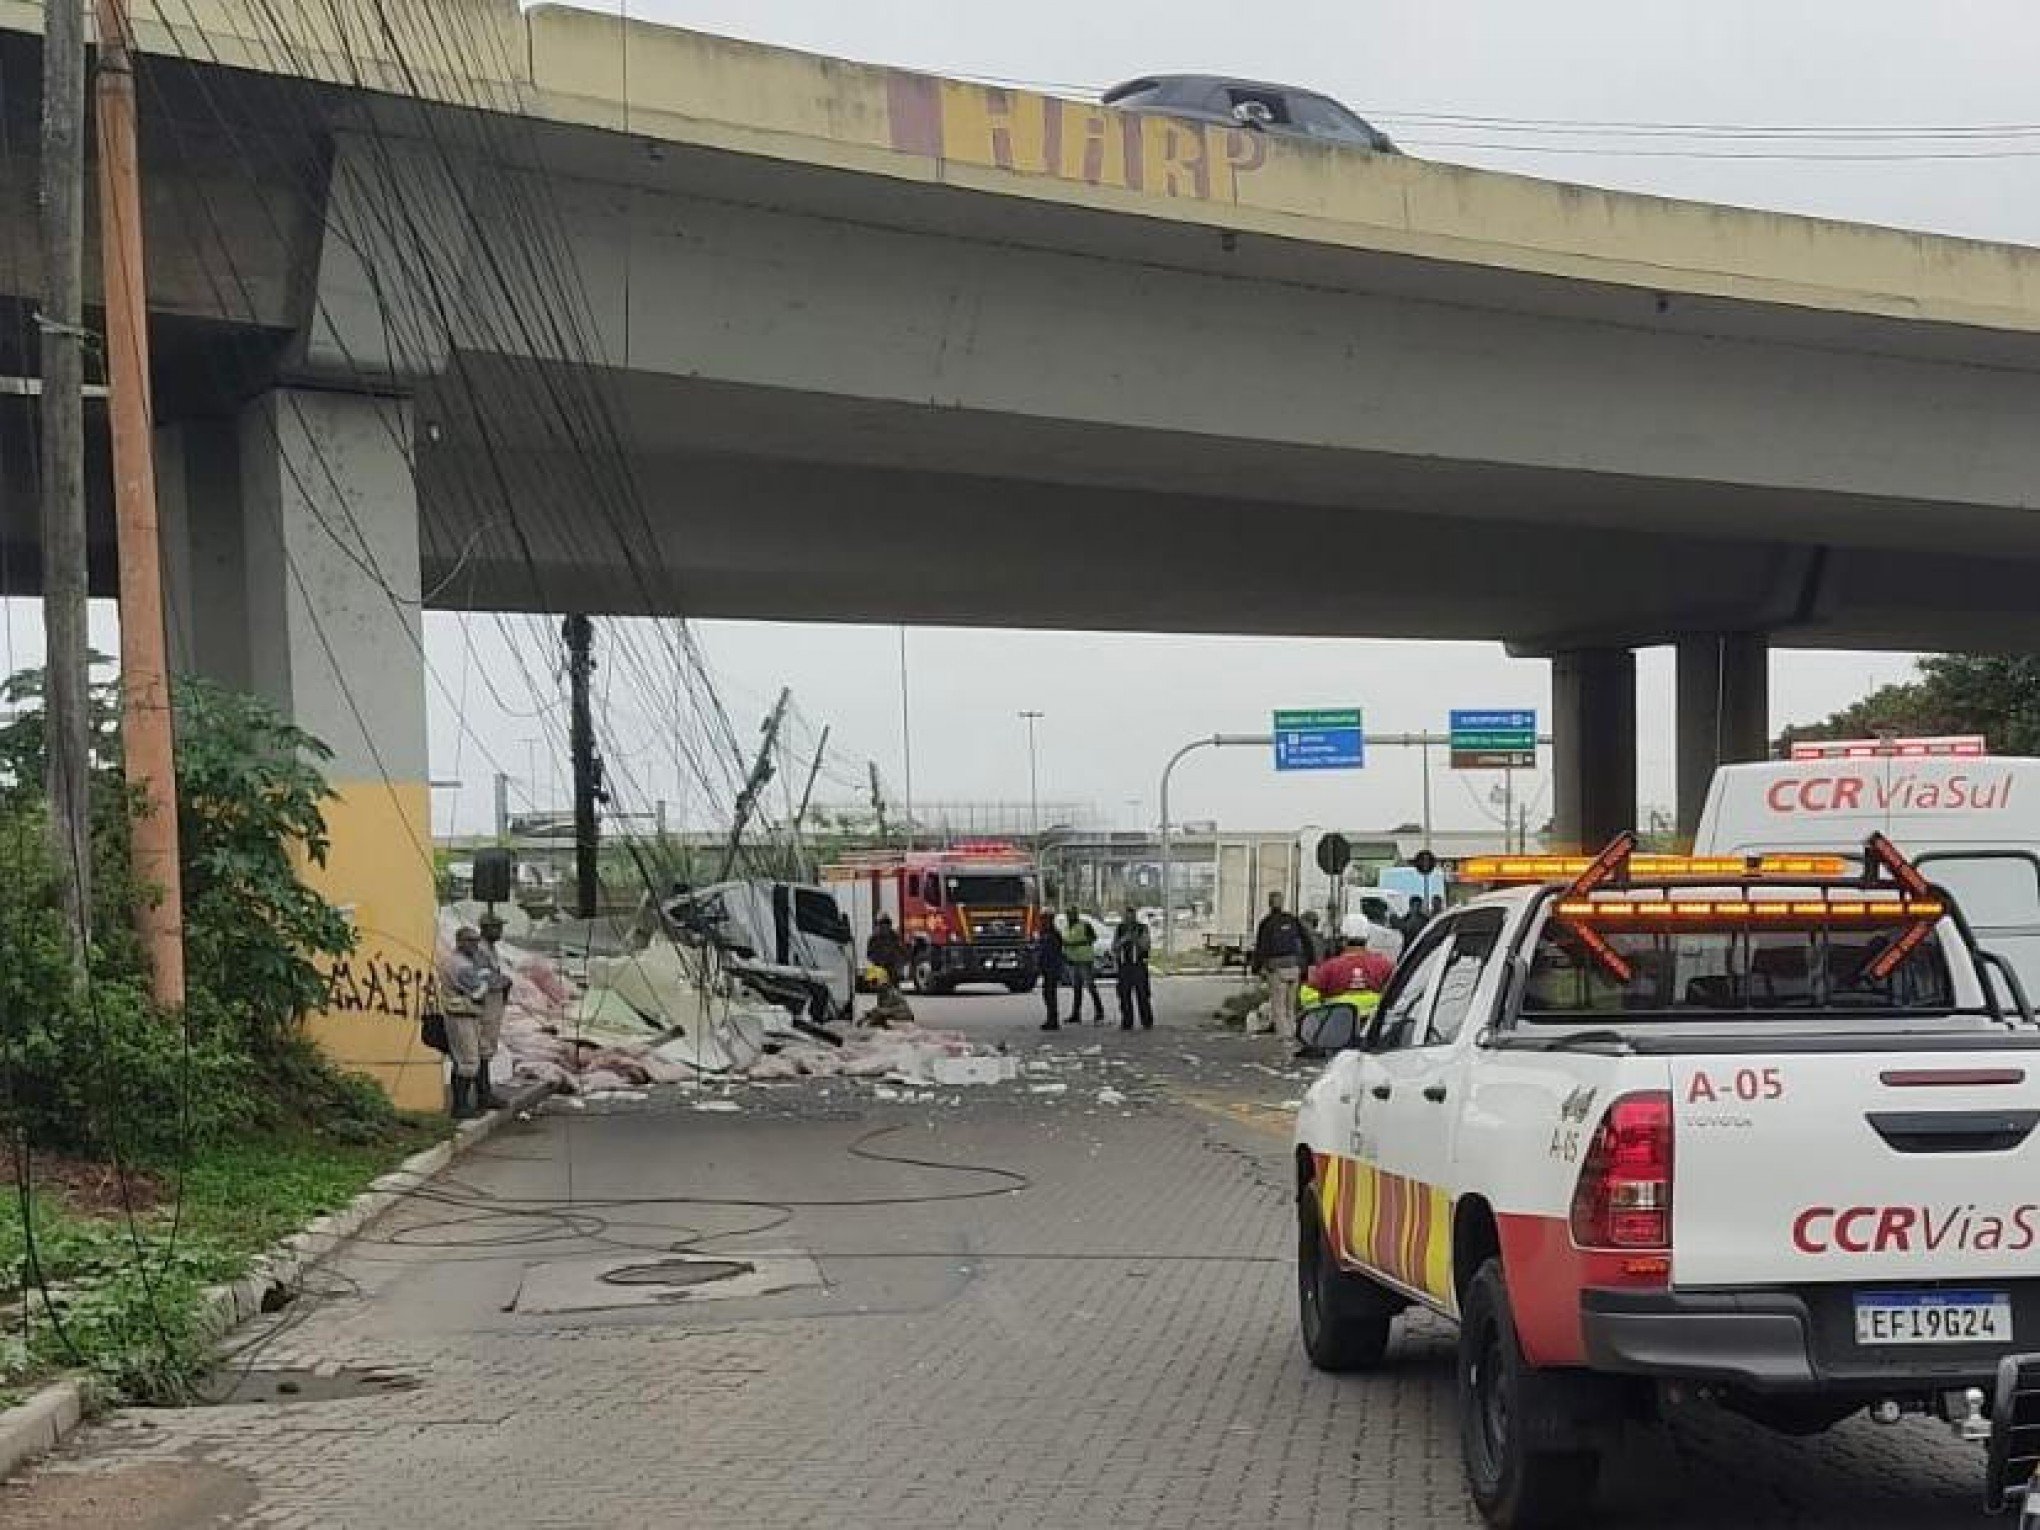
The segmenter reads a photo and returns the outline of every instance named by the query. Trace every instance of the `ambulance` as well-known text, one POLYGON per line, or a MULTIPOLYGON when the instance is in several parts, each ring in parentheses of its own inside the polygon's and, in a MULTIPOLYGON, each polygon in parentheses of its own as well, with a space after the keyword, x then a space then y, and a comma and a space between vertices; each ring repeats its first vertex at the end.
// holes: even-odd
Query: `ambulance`
POLYGON ((1798 849, 1854 850, 1874 831, 1890 839, 1935 883, 1951 893, 1970 921, 1980 944, 2008 959, 2029 994, 2040 995, 2040 759, 1991 756, 1980 736, 1799 742, 1786 760, 1722 767, 1711 784, 1693 847, 1697 855, 1744 855, 1798 849))
POLYGON ((1879 834, 1854 851, 1650 857, 1626 834, 1596 857, 1492 857, 1462 863, 1461 877, 1495 889, 1431 921, 1411 945, 1372 1015, 1336 999, 1303 1012, 1298 1040, 1326 1066, 1304 1095, 1294 1141, 1298 1309, 1303 1350, 1321 1370, 1360 1371, 1382 1364, 1399 1314, 1423 1309, 1459 1324, 1457 1383, 1465 1474, 1476 1506, 1500 1530, 1586 1525, 1601 1460, 1628 1424, 1652 1421, 1664 1406, 1720 1406, 1784 1434, 1813 1435, 1861 1411, 1882 1424, 1925 1415, 1981 1446, 1987 1495, 2005 1503, 2030 1484, 2040 1461, 2040 1030, 2007 964, 1982 947, 1958 903, 1879 834))

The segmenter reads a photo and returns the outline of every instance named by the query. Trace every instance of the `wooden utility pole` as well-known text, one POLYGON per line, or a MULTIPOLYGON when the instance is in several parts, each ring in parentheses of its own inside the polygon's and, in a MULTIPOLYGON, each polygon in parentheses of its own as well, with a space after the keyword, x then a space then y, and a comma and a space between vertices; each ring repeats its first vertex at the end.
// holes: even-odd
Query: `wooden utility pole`
POLYGON ((153 996, 161 1007, 181 1007, 186 993, 172 703, 165 628, 153 437, 153 412, 132 35, 125 0, 98 0, 99 48, 97 87, 100 203, 107 337, 109 403, 119 570, 123 755, 131 801, 131 866, 141 897, 137 920, 151 971, 153 996))
POLYGON ((731 831, 726 847, 719 880, 727 880, 734 872, 741 839, 764 788, 774 777, 773 757, 778 735, 791 698, 790 688, 783 688, 773 708, 763 724, 761 745, 745 784, 736 802, 731 831))
POLYGON ((875 760, 869 762, 869 778, 871 801, 875 819, 876 832, 879 842, 883 843, 887 836, 886 808, 877 765, 875 760))
POLYGON ((593 637, 592 620, 583 614, 566 617, 562 631, 567 648, 570 686, 570 750, 573 781, 576 873, 576 909, 579 917, 592 920, 599 910, 599 825, 597 809, 603 798, 600 760, 596 750, 592 718, 593 637))
POLYGON ((89 948, 91 908, 89 658, 87 558, 83 420, 83 228, 85 153, 85 63, 84 0, 48 0, 45 9, 41 187, 43 293, 38 322, 42 388, 40 402, 42 475, 41 518, 43 609, 46 648, 45 709, 50 836, 78 973, 84 975, 89 948))
POLYGON ((792 824, 793 832, 798 835, 806 818, 823 763, 831 732, 831 725, 824 725, 818 741, 816 751, 792 824))
POLYGON ((802 842, 802 834, 828 746, 831 729, 830 725, 824 725, 816 749, 791 825, 793 856, 797 868, 796 875, 807 876, 806 860, 802 842))

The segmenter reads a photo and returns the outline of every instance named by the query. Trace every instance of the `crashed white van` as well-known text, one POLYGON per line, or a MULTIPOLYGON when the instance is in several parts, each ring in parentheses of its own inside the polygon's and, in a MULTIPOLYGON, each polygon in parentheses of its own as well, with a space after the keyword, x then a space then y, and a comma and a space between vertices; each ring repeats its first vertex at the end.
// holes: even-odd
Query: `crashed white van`
POLYGON ((2040 995, 2040 759, 1990 756, 1981 737, 1948 737, 1799 743, 1788 760, 1722 767, 1713 780, 1694 842, 1695 855, 1743 855, 1794 849, 1858 852, 1871 832, 1882 832, 1966 912, 1978 945, 2010 962, 2028 995, 2040 995))

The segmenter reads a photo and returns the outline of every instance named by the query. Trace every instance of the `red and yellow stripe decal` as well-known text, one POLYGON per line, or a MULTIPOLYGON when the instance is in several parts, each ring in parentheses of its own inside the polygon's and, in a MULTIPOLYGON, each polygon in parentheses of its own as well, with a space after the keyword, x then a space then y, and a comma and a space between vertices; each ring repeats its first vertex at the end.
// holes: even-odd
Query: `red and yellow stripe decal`
POLYGON ((1451 1199, 1443 1190, 1346 1157, 1321 1153, 1317 1158, 1321 1224, 1328 1229, 1335 1253, 1341 1263, 1382 1274, 1411 1291, 1425 1294, 1449 1308, 1452 1304, 1451 1253, 1451 1199))

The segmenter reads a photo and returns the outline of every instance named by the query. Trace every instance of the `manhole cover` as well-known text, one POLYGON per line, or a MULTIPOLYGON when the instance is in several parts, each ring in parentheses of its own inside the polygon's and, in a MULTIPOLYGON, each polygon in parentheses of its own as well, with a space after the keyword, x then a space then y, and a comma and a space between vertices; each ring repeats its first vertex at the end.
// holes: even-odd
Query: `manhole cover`
POLYGON ((657 1286, 673 1288, 696 1287, 755 1273, 757 1266, 743 1260, 675 1258, 646 1264, 629 1266, 608 1272, 600 1277, 604 1284, 627 1286, 657 1286))
POLYGON ((529 1314, 554 1314, 636 1307, 674 1306, 765 1297, 822 1286, 821 1273, 812 1257, 794 1253, 748 1253, 743 1257, 703 1255, 576 1259, 538 1263, 526 1267, 512 1311, 529 1314))

